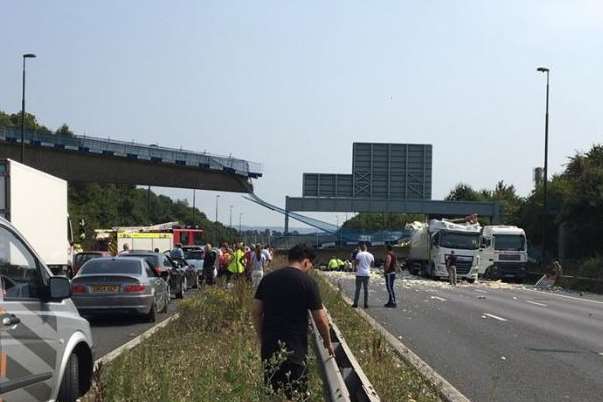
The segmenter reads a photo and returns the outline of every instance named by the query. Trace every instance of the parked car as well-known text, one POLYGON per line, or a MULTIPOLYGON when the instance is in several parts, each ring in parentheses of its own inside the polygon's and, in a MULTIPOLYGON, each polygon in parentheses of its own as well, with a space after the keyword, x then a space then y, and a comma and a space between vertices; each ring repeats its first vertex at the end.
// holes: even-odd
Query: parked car
POLYGON ((194 266, 190 265, 185 259, 179 258, 171 258, 170 256, 170 260, 178 267, 184 269, 185 279, 185 284, 184 288, 187 290, 193 288, 198 288, 199 278, 196 270, 194 266))
POLYGON ((198 278, 201 278, 203 269, 204 258, 204 254, 205 254, 203 250, 194 249, 185 250, 185 259, 188 265, 194 268, 198 278))
POLYGON ((74 402, 90 388, 94 361, 93 350, 93 339, 88 321, 81 317, 70 297, 69 279, 63 276, 54 276, 33 248, 9 222, 0 217, 0 318, 2 325, 0 332, 0 342, 3 360, 0 364, 3 378, 0 382, 0 398, 5 401, 21 401, 56 400, 74 402))
POLYGON ((89 260, 94 258, 98 258, 107 256, 111 256, 108 252, 104 251, 86 251, 75 254, 73 259, 73 263, 71 268, 71 272, 69 272, 69 277, 71 278, 76 275, 79 270, 83 264, 89 260))
POLYGON ((130 252, 120 255, 120 258, 125 257, 138 257, 143 258, 148 262, 149 262, 154 269, 159 275, 161 277, 169 283, 170 293, 176 296, 175 297, 180 299, 184 297, 185 285, 184 287, 185 275, 185 270, 176 266, 166 255, 159 253, 140 251, 138 252, 130 252))
POLYGON ((148 322, 155 322, 158 312, 167 312, 169 301, 169 287, 166 281, 162 279, 148 262, 144 258, 130 257, 104 257, 91 260, 84 264, 71 282, 72 298, 80 313, 85 316, 93 316, 99 314, 132 313, 144 316, 148 322))

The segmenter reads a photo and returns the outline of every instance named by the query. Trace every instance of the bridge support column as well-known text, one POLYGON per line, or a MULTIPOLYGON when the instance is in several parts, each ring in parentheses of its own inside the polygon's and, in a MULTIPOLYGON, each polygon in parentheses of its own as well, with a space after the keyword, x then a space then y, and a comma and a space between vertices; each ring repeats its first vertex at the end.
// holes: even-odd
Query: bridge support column
POLYGON ((286 210, 285 213, 284 233, 285 236, 287 236, 289 231, 289 211, 286 210))

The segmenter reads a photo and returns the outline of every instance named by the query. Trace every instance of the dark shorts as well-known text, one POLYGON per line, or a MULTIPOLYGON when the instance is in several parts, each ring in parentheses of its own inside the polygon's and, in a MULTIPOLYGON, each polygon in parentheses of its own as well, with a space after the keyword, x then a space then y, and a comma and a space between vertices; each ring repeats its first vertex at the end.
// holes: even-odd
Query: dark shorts
POLYGON ((276 393, 283 393, 288 399, 299 398, 300 395, 306 394, 308 389, 307 366, 304 364, 295 363, 288 360, 284 362, 277 368, 264 367, 264 379, 266 386, 270 388, 276 393))

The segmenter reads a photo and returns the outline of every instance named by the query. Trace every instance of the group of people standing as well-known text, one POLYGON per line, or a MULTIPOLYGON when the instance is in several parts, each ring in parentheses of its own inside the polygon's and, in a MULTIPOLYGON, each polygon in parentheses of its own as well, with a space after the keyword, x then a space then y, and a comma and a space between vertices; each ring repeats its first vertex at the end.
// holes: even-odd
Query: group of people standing
POLYGON ((232 279, 243 277, 250 281, 256 289, 264 274, 264 269, 271 263, 273 253, 269 246, 263 246, 258 243, 250 247, 241 242, 230 245, 225 242, 219 247, 214 247, 209 241, 205 247, 205 253, 203 267, 203 282, 209 285, 214 285, 216 277, 225 276, 229 283, 232 279))
MULTIPOLYGON (((354 300, 352 307, 357 308, 361 289, 363 288, 364 292, 364 307, 368 309, 368 290, 370 275, 370 268, 374 265, 375 261, 373 254, 368 251, 367 245, 363 242, 352 254, 352 258, 353 268, 356 274, 354 300)), ((388 293, 388 302, 383 306, 389 308, 393 308, 397 307, 394 283, 396 276, 396 269, 398 265, 396 253, 394 253, 391 245, 387 245, 384 263, 384 273, 386 286, 388 293)))

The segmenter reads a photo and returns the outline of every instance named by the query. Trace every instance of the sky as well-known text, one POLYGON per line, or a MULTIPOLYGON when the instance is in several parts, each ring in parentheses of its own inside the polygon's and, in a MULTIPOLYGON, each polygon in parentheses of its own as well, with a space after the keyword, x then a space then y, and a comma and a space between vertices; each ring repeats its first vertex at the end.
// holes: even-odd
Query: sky
MULTIPOLYGON (((433 143, 433 199, 441 199, 460 181, 478 188, 492 188, 499 179, 514 185, 522 196, 532 191, 532 168, 543 165, 545 77, 535 71, 539 65, 551 68, 549 172, 560 173, 569 156, 603 141, 600 95, 603 91, 603 2, 597 0, 415 1, 205 1, 191 0, 151 1, 1 1, 0 37, 0 110, 15 112, 21 109, 21 54, 33 51, 38 57, 27 62, 27 109, 52 130, 66 122, 76 133, 229 155, 262 163, 265 176, 254 182, 256 194, 270 202, 284 207, 285 196, 301 196, 303 172, 351 173, 352 142, 433 143)), ((229 225, 231 204, 233 224, 282 225, 284 217, 244 200, 239 194, 197 191, 195 204, 213 220, 219 193, 219 220, 229 225)), ((153 188, 158 192, 192 202, 192 190, 153 188)), ((310 214, 330 222, 343 222, 346 214, 310 214)))

